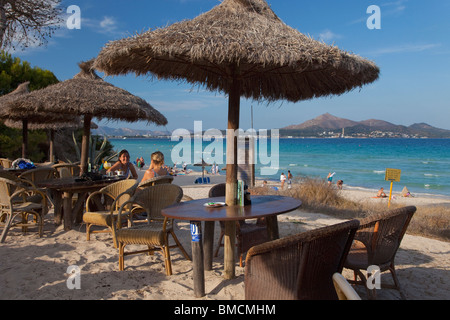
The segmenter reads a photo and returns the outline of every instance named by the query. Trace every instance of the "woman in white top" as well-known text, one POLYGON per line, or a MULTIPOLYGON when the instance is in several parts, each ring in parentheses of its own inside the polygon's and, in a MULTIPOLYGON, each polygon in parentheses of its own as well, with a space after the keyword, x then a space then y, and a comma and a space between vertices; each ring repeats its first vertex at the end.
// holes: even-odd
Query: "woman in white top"
POLYGON ((139 178, 138 177, 137 173, 134 166, 130 161, 130 156, 128 151, 126 150, 122 150, 119 154, 119 160, 110 168, 105 172, 109 172, 122 171, 124 176, 130 177, 130 176, 135 179, 139 178))
POLYGON ((286 178, 286 176, 283 172, 280 177, 281 185, 281 189, 285 188, 284 187, 284 185, 286 178))
POLYGON ((142 180, 143 181, 156 177, 161 176, 167 175, 168 171, 164 168, 164 156, 162 152, 158 151, 155 152, 151 154, 151 163, 148 170, 147 169, 142 180))

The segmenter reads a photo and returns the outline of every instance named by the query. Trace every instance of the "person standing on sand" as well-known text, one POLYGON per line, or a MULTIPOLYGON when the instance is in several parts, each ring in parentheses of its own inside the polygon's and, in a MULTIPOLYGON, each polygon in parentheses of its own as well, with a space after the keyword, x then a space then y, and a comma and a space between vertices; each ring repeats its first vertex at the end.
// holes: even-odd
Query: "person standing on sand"
POLYGON ((331 185, 332 183, 332 179, 335 174, 335 172, 331 173, 330 171, 327 177, 328 185, 331 185))
POLYGON ((286 175, 283 173, 282 172, 280 177, 281 185, 280 189, 283 189, 284 188, 284 184, 286 179, 286 175))
POLYGON ((291 189, 292 185, 292 180, 293 176, 291 172, 290 171, 289 169, 288 171, 288 177, 287 175, 288 183, 288 189, 291 189))

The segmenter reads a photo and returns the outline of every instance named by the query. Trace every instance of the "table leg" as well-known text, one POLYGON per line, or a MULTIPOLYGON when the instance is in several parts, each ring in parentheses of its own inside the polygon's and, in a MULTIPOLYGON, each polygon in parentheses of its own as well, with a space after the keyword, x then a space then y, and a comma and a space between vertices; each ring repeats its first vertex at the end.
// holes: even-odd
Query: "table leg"
POLYGON ((67 231, 71 230, 73 225, 72 205, 72 193, 70 192, 64 192, 63 198, 64 204, 64 230, 67 231))
POLYGON ((62 225, 61 224, 63 219, 62 212, 62 196, 61 192, 57 191, 54 191, 53 193, 54 209, 54 221, 56 226, 62 225))
POLYGON ((224 248, 224 279, 233 279, 235 276, 235 254, 236 246, 235 248, 236 230, 236 221, 226 221, 225 224, 224 248))
POLYGON ((213 221, 205 221, 204 242, 204 269, 207 271, 211 271, 212 269, 213 252, 214 240, 214 234, 215 222, 213 221))
POLYGON ((277 216, 269 216, 271 217, 266 217, 267 227, 267 229, 269 240, 274 240, 279 239, 279 231, 278 227, 277 216))
POLYGON ((204 271, 203 246, 202 237, 201 222, 195 221, 190 221, 191 235, 192 256, 193 266, 194 290, 195 297, 199 298, 205 296, 205 288, 204 271))

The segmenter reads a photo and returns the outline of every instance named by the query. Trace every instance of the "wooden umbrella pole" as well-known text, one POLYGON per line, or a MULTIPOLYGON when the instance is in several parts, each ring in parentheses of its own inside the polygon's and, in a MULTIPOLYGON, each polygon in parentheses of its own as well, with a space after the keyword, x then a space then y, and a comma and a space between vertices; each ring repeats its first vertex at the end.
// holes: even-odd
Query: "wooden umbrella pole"
POLYGON ((27 119, 23 119, 22 122, 22 158, 27 158, 28 150, 28 121, 27 119))
POLYGON ((54 144, 55 134, 55 130, 51 129, 48 130, 49 136, 49 161, 53 163, 55 159, 54 154, 54 144))
MULTIPOLYGON (((226 156, 227 160, 226 185, 226 203, 228 206, 232 206, 236 204, 237 192, 237 138, 234 134, 239 127, 240 101, 241 81, 235 76, 233 79, 232 87, 229 96, 228 122, 227 139, 227 151, 226 156)), ((235 221, 227 221, 225 224, 224 251, 225 251, 224 272, 224 277, 227 279, 231 279, 235 277, 235 251, 236 225, 235 221)))
POLYGON ((81 160, 80 166, 81 170, 80 171, 80 175, 88 171, 88 164, 89 142, 90 131, 92 116, 90 115, 85 115, 84 117, 83 138, 82 136, 81 160))

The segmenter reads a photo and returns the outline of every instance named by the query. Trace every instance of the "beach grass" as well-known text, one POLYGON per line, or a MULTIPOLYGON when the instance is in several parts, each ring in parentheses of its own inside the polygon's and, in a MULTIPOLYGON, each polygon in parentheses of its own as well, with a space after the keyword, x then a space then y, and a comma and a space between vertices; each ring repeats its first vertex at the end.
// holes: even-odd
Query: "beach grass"
MULTIPOLYGON (((385 211, 387 206, 383 203, 374 203, 369 201, 361 202, 356 202, 343 197, 335 185, 328 185, 327 180, 315 178, 306 177, 308 178, 297 179, 290 189, 278 190, 268 187, 256 187, 251 189, 251 193, 256 195, 271 194, 275 194, 297 198, 302 200, 302 205, 301 210, 306 211, 325 214, 337 218, 345 219, 362 218, 385 211)), ((433 238, 445 241, 450 241, 450 207, 443 205, 425 205, 423 206, 416 206, 417 210, 408 228, 407 233, 417 235, 433 238)), ((392 204, 390 208, 393 209, 403 206, 399 204, 392 204)))

